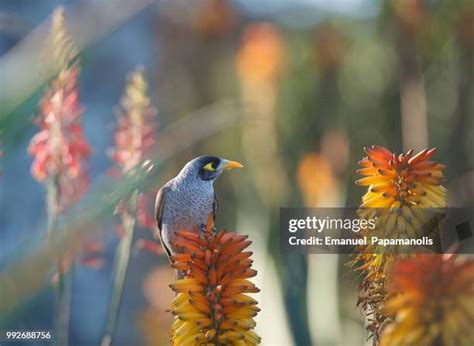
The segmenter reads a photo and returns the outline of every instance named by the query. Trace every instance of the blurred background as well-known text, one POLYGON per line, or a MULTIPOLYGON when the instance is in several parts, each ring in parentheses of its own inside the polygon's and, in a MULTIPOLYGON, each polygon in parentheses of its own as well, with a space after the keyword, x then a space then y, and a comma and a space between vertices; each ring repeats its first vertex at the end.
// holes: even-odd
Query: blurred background
MULTIPOLYGON (((64 5, 67 29, 80 50, 81 72, 78 86, 84 111, 81 122, 93 153, 87 163, 92 185, 84 199, 86 205, 104 183, 116 188, 128 182, 112 178, 108 172, 115 165, 108 154, 115 143, 116 111, 130 71, 140 65, 149 84, 148 95, 156 110, 156 143, 151 158, 157 170, 141 187, 150 193, 144 209, 153 214, 153 194, 191 158, 205 153, 243 162, 246 169, 223 175, 215 184, 220 203, 216 226, 251 235, 257 277, 253 280, 261 290, 257 297, 261 311, 257 317, 257 332, 262 336, 264 345, 361 345, 365 344, 364 318, 357 308, 357 279, 346 265, 348 256, 282 254, 279 249, 278 228, 279 208, 288 206, 327 207, 358 206, 364 189, 355 186, 357 161, 364 156, 363 147, 380 143, 395 152, 437 146, 435 160, 449 166, 446 172, 451 207, 473 205, 474 197, 474 119, 474 1, 408 0, 391 1, 343 0, 174 0, 80 0, 70 1, 0 0, 0 12, 0 170, 0 269, 4 285, 14 273, 17 286, 0 289, 0 300, 16 302, 0 314, 1 329, 52 329, 53 293, 49 275, 30 275, 38 262, 27 262, 45 254, 43 236, 46 223, 45 188, 30 176, 31 158, 26 149, 37 128, 32 124, 47 79, 41 49, 55 7, 64 5), (18 263, 29 270, 12 271, 18 263)), ((165 256, 138 245, 153 240, 150 230, 143 228, 136 231, 114 345, 166 345, 172 316, 166 310, 173 295, 168 285, 174 278, 165 256)), ((74 268, 70 339, 70 345, 99 345, 107 313, 119 221, 108 210, 93 216, 94 224, 85 228, 104 247, 93 261, 77 262, 74 268)), ((72 209, 69 218, 80 218, 72 209)))

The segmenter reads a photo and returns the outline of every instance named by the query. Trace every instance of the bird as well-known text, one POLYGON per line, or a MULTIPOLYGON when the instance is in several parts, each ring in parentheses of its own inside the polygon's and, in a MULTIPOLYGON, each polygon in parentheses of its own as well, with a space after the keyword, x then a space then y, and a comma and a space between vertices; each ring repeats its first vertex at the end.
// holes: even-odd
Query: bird
POLYGON ((170 260, 172 255, 179 253, 179 250, 173 246, 173 241, 177 238, 176 231, 185 230, 198 232, 207 221, 210 214, 215 219, 217 211, 217 199, 213 184, 218 177, 226 170, 240 168, 244 167, 241 163, 213 156, 200 156, 186 163, 177 176, 166 183, 161 187, 157 194, 155 204, 155 216, 157 227, 157 234, 161 242, 163 248, 170 260))

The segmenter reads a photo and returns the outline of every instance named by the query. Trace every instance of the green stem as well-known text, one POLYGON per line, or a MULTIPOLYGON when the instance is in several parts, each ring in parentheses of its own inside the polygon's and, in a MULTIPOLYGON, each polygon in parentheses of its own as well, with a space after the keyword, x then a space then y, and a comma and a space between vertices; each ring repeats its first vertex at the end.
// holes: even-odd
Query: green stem
POLYGON ((68 346, 69 336, 70 312, 72 289, 72 279, 70 274, 73 269, 73 264, 71 264, 71 268, 69 269, 69 273, 65 272, 61 265, 58 266, 58 302, 57 325, 57 344, 61 346, 68 346))
POLYGON ((135 192, 130 199, 131 214, 122 214, 122 225, 125 233, 119 243, 117 249, 117 254, 115 260, 113 278, 113 289, 111 301, 109 307, 108 316, 104 334, 101 345, 103 346, 107 346, 111 345, 115 332, 116 327, 118 320, 123 295, 123 291, 128 267, 130 261, 130 257, 135 225, 135 216, 137 195, 135 192))
MULTIPOLYGON (((58 280, 56 303, 55 324, 56 337, 55 338, 57 345, 64 346, 68 346, 69 332, 69 323, 72 282, 67 276, 62 265, 64 257, 61 256, 57 264, 58 280)), ((59 216, 60 199, 60 190, 59 177, 57 174, 47 182, 47 204, 48 220, 47 235, 50 241, 53 241, 55 235, 56 235, 59 216)))
POLYGON ((53 178, 47 181, 47 211, 48 215, 47 234, 50 240, 56 230, 58 221, 59 199, 59 186, 57 178, 53 178))

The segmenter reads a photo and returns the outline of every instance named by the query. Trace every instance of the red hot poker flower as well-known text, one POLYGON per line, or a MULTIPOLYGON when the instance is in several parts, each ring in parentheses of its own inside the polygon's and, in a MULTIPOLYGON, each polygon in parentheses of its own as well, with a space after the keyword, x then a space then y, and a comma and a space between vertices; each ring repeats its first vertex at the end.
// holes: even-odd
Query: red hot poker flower
POLYGON ((90 155, 90 147, 85 138, 80 121, 80 117, 82 113, 82 108, 79 103, 79 93, 77 87, 77 81, 79 70, 76 52, 65 31, 63 14, 62 10, 57 10, 53 17, 53 24, 50 38, 53 52, 51 52, 59 70, 58 74, 54 77, 44 94, 40 104, 40 111, 34 122, 41 129, 31 140, 28 151, 34 158, 31 170, 33 177, 40 182, 44 182, 49 179, 54 180, 59 192, 59 205, 63 207, 77 199, 85 189, 88 184, 88 177, 86 173, 84 162, 90 155))
POLYGON ((381 346, 397 345, 474 345, 474 330, 472 326, 474 319, 473 311, 474 305, 474 260, 470 258, 461 258, 455 255, 421 254, 401 261, 394 266, 388 291, 391 295, 384 308, 386 313, 393 318, 393 322, 385 329, 380 341, 381 346))
POLYGON ((117 164, 121 168, 122 172, 127 172, 141 163, 155 141, 155 131, 154 118, 156 114, 156 110, 151 104, 147 91, 148 86, 142 71, 138 69, 131 74, 123 97, 121 101, 118 117, 118 126, 115 135, 115 146, 111 153, 111 157, 117 164))
POLYGON ((179 237, 175 245, 181 249, 180 254, 172 255, 173 267, 184 272, 184 278, 174 282, 169 286, 178 294, 172 303, 172 312, 175 317, 171 335, 173 345, 197 344, 216 345, 256 345, 260 343, 260 338, 253 330, 256 324, 254 318, 260 310, 257 306, 257 301, 246 294, 260 291, 249 279, 258 273, 252 268, 251 252, 244 251, 251 243, 246 236, 224 231, 215 232, 210 219, 208 227, 198 232, 181 231, 177 233, 179 237))

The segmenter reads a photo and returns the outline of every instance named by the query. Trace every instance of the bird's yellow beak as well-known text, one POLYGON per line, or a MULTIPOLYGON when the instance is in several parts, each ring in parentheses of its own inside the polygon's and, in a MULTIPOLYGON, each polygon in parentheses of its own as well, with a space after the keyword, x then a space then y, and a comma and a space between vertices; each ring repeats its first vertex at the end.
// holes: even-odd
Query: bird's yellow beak
POLYGON ((241 168, 245 167, 242 164, 236 161, 232 161, 226 160, 223 165, 223 168, 227 170, 232 169, 241 168))

